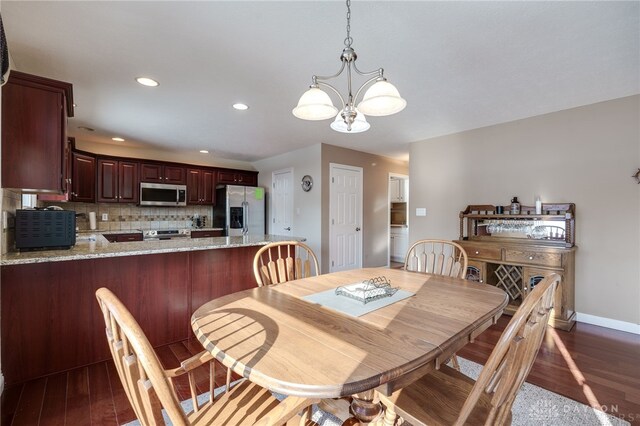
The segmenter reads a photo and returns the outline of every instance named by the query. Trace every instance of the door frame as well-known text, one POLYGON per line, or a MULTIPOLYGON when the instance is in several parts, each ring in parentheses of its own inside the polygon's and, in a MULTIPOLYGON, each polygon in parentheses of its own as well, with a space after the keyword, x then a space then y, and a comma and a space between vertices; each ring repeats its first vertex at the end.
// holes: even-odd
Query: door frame
POLYGON ((358 249, 360 253, 357 268, 362 268, 363 260, 363 235, 364 231, 363 222, 363 198, 364 194, 363 177, 363 168, 361 167, 336 163, 329 163, 329 272, 334 272, 333 257, 333 251, 335 248, 333 244, 334 238, 334 227, 332 215, 335 202, 335 194, 333 187, 334 170, 338 168, 347 169, 359 173, 360 188, 359 195, 359 212, 357 220, 361 229, 358 240, 358 249))
MULTIPOLYGON (((391 200, 391 195, 389 189, 389 184, 392 177, 405 179, 408 181, 410 176, 403 174, 390 172, 388 173, 387 188, 387 197, 388 201, 387 216, 388 214, 387 221, 388 226, 387 233, 387 267, 391 266, 391 249, 390 245, 391 235, 391 228, 390 224, 391 214, 390 210, 391 200)), ((409 211, 408 200, 407 203, 407 232, 410 226, 409 219, 409 211)), ((408 231, 407 234, 408 237, 408 231)))

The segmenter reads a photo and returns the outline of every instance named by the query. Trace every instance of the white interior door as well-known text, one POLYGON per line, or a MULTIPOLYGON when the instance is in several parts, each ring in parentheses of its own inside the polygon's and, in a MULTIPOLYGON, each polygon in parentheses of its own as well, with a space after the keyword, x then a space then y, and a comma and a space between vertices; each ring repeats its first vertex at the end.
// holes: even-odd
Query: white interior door
POLYGON ((363 168, 330 163, 330 271, 333 272, 358 268, 362 268, 362 226, 363 168))
POLYGON ((272 220, 270 232, 271 234, 288 236, 292 235, 293 209, 293 168, 283 169, 272 173, 272 193, 271 200, 272 220))

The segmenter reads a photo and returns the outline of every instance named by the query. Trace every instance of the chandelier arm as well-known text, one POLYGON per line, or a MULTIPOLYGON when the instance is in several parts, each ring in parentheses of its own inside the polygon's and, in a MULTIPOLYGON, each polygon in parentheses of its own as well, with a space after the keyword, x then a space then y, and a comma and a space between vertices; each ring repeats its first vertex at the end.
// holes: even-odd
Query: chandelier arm
POLYGON ((374 76, 361 85, 353 99, 354 106, 356 102, 358 97, 363 89, 369 85, 372 82, 376 81, 379 77, 380 76, 374 76))
POLYGON ((326 87, 330 89, 337 94, 342 104, 342 106, 341 110, 345 108, 346 105, 344 99, 337 89, 336 89, 331 85, 327 83, 320 81, 316 83, 320 86, 326 87))
POLYGON ((358 74, 363 76, 376 75, 380 77, 383 77, 384 71, 383 67, 376 70, 368 72, 363 72, 358 69, 356 65, 355 61, 353 61, 353 67, 354 69, 358 74))
POLYGON ((343 60, 342 63, 341 67, 337 73, 333 75, 329 76, 318 76, 314 75, 311 79, 315 82, 314 83, 318 80, 327 80, 340 76, 344 70, 345 69, 346 61, 343 60))

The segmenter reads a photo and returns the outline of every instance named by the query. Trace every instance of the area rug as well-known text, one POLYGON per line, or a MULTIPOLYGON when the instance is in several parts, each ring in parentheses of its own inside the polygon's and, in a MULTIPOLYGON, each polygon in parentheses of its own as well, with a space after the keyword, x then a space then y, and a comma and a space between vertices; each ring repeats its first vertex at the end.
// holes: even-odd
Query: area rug
MULTIPOLYGON (((513 417, 512 426, 618 426, 629 425, 628 422, 565 397, 526 382, 519 392, 512 408, 513 417)), ((332 415, 314 407, 312 419, 321 426, 340 426, 342 421, 332 415)), ((482 368, 480 364, 458 357, 462 373, 474 379, 477 378, 482 368)), ((190 399, 182 402, 183 409, 188 413, 192 408, 192 403, 190 399)), ((208 397, 208 392, 197 397, 200 403, 204 402, 208 397)), ((127 426, 139 426, 140 424, 137 420, 124 425, 127 426)), ((216 389, 214 394, 217 395, 223 391, 224 387, 216 389)), ((165 422, 170 425, 169 419, 165 416, 165 422)), ((280 400, 284 396, 275 394, 280 400)))

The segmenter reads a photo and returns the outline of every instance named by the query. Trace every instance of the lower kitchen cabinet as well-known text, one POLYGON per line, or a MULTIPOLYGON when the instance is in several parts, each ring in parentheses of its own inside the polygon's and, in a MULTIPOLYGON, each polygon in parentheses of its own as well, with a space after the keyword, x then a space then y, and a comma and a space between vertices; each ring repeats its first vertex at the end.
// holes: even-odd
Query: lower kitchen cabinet
POLYGON ((397 262, 404 262, 405 258, 408 248, 408 232, 407 228, 401 227, 391 227, 390 236, 390 247, 389 251, 391 260, 397 262))
POLYGON ((128 242, 143 241, 143 234, 140 232, 133 232, 129 233, 107 234, 102 235, 110 242, 128 242))
POLYGON ((193 238, 204 238, 215 237, 219 237, 223 236, 223 231, 221 230, 199 230, 197 231, 191 231, 190 235, 192 239, 193 238))

